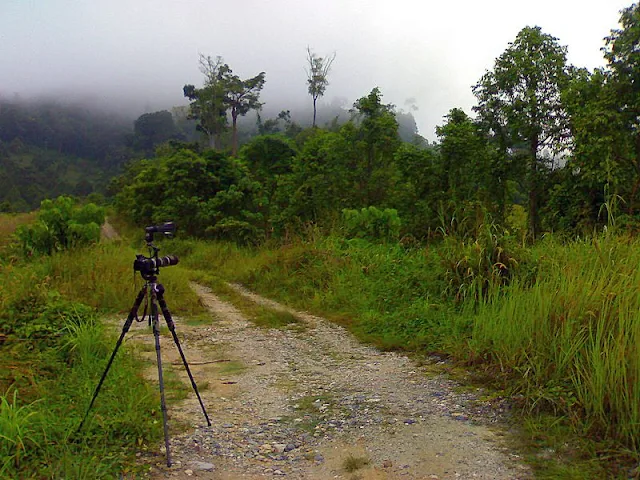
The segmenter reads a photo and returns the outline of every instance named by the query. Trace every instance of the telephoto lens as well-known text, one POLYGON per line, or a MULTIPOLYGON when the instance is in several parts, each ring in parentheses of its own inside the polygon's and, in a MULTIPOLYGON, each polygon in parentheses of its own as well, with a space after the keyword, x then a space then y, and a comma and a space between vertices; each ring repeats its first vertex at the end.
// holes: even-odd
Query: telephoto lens
POLYGON ((165 255, 167 256, 159 257, 156 259, 151 259, 154 263, 154 268, 173 266, 178 264, 179 260, 177 256, 173 255, 165 255))

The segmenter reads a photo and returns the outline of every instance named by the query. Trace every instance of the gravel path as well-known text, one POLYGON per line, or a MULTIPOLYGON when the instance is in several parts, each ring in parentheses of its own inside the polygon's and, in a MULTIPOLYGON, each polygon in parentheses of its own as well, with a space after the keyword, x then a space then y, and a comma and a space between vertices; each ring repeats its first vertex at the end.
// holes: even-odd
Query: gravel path
MULTIPOLYGON (((496 425, 502 414, 441 375, 435 375, 403 355, 383 352, 359 343, 344 329, 318 317, 295 311, 304 328, 270 329, 256 327, 231 305, 222 301, 207 288, 192 284, 213 317, 211 325, 190 326, 176 319, 178 334, 213 425, 208 428, 195 395, 190 391, 187 399, 178 403, 169 401, 171 448, 174 465, 169 468, 158 453, 140 452, 141 459, 152 464, 151 478, 181 478, 222 479, 280 477, 295 479, 532 479, 531 474, 505 446, 505 438, 496 425), (184 433, 176 433, 178 425, 185 426, 184 433)), ((162 360, 190 386, 170 337, 163 336, 162 360)), ((240 293, 271 308, 285 308, 236 286, 240 293)), ((153 337, 140 323, 133 334, 141 341, 153 345, 153 337)), ((149 370, 149 377, 155 380, 157 371, 153 365, 149 370)))

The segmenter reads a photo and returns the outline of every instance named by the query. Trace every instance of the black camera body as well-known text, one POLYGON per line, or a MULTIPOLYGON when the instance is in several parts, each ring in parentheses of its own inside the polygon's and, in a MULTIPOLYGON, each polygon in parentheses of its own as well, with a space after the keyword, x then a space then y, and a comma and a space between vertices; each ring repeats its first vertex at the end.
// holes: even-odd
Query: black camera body
POLYGON ((177 265, 179 261, 178 257, 174 255, 170 255, 159 257, 158 256, 152 257, 147 257, 141 254, 137 254, 133 266, 134 271, 139 271, 143 277, 146 275, 150 275, 157 274, 160 267, 165 267, 177 265))
POLYGON ((133 267, 134 271, 140 272, 144 279, 148 279, 158 274, 161 267, 166 267, 176 265, 179 261, 178 257, 174 255, 158 256, 159 248, 152 244, 154 233, 161 233, 168 237, 172 237, 176 230, 176 226, 174 222, 167 222, 161 225, 154 225, 145 227, 145 240, 150 251, 150 256, 146 256, 141 254, 136 255, 136 258, 133 263, 133 267))

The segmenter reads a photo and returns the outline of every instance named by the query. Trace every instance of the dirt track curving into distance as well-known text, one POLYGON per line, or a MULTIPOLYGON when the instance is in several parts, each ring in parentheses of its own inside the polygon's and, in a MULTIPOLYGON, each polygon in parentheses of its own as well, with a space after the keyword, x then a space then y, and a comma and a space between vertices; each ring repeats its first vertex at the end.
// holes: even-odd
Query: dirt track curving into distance
MULTIPOLYGON (((213 425, 208 428, 197 400, 191 389, 186 400, 169 403, 171 446, 174 465, 168 469, 159 445, 155 453, 140 452, 141 460, 152 464, 151 478, 251 479, 278 477, 297 479, 532 479, 530 471, 507 448, 497 420, 501 415, 493 406, 479 401, 478 395, 400 354, 383 352, 360 343, 347 331, 319 317, 295 311, 302 326, 286 329, 265 329, 253 325, 232 305, 221 300, 206 287, 192 284, 211 314, 211 323, 191 326, 176 318, 177 330, 213 425)), ((162 336, 163 359, 186 385, 190 385, 170 336, 162 336)), ((136 324, 132 330, 135 338, 144 343, 150 359, 154 359, 153 337, 143 324, 136 324)), ((240 293, 271 308, 284 309, 280 305, 235 286, 240 293)), ((148 377, 155 381, 157 374, 155 364, 148 369, 148 377)))

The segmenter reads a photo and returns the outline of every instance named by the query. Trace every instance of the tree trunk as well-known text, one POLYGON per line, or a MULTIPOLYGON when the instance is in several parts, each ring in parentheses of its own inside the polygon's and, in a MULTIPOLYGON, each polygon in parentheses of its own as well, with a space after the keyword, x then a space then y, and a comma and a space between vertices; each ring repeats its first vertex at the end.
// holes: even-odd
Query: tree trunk
POLYGON ((538 201, 538 176, 537 161, 538 139, 537 134, 532 140, 530 146, 529 186, 528 211, 528 222, 529 236, 531 240, 535 240, 539 233, 539 221, 537 205, 538 201))
POLYGON ((237 156, 237 113, 234 111, 232 111, 232 156, 235 157, 237 156))
POLYGON ((315 128, 316 124, 316 107, 317 97, 313 97, 313 120, 312 127, 315 128))

